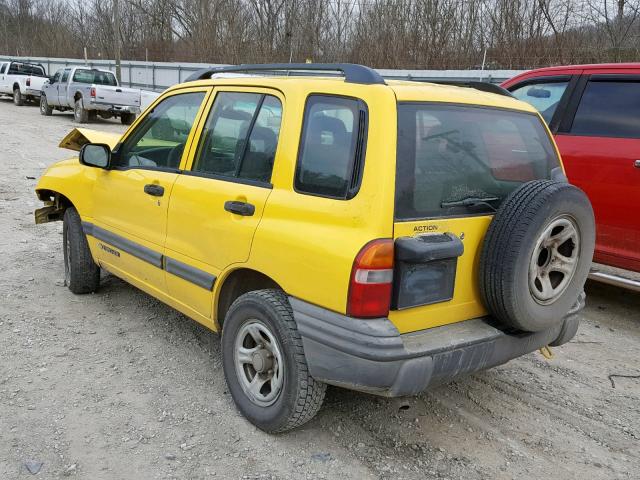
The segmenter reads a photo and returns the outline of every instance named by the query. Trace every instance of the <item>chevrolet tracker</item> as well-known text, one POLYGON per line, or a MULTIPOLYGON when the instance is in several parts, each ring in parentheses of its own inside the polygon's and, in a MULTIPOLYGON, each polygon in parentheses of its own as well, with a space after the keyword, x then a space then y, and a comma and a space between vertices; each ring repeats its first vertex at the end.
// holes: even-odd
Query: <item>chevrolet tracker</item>
POLYGON ((585 193, 567 182, 552 136, 535 109, 495 87, 497 94, 470 88, 384 79, 367 67, 348 64, 251 65, 205 70, 163 93, 122 136, 75 129, 60 144, 79 151, 79 156, 51 165, 35 188, 45 207, 36 211, 36 223, 63 220, 63 247, 66 283, 74 294, 96 292, 103 268, 221 334, 223 367, 229 390, 239 410, 257 427, 273 433, 303 425, 318 412, 328 384, 390 397, 412 395, 455 376, 495 366, 539 348, 564 344, 575 335, 584 301, 583 288, 594 251, 594 217, 585 193), (215 75, 224 72, 246 73, 224 78, 215 75))

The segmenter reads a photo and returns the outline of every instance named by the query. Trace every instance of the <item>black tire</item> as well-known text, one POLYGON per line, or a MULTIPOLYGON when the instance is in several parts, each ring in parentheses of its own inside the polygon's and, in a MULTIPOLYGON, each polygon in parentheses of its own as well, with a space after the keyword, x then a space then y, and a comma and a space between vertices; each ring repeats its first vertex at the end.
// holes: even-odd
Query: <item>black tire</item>
POLYGON ((76 294, 94 293, 98 289, 100 280, 100 268, 93 260, 87 241, 86 237, 82 229, 81 220, 79 215, 75 208, 71 207, 66 209, 63 219, 63 244, 65 271, 65 283, 72 292, 76 294))
POLYGON ((229 390, 236 405, 243 415, 253 424, 262 430, 271 433, 281 432, 298 427, 312 419, 320 408, 325 395, 326 385, 317 381, 310 376, 305 358, 302 342, 286 295, 280 290, 265 289, 247 293, 239 297, 231 306, 227 314, 223 325, 222 340, 223 367, 229 390), (274 337, 280 350, 283 366, 283 381, 279 394, 271 405, 258 405, 245 391, 241 380, 244 370, 238 373, 236 366, 236 342, 247 323, 260 321, 274 337))
POLYGON ((53 112, 53 108, 49 106, 45 95, 43 93, 40 98, 40 111, 41 115, 47 116, 51 116, 53 112))
POLYGON ((122 113, 120 116, 121 123, 124 125, 132 125, 136 118, 136 115, 132 113, 122 113))
POLYGON ((83 103, 82 98, 78 98, 75 102, 74 107, 74 119, 76 123, 87 123, 89 119, 89 112, 83 107, 83 103))
POLYGON ((591 265, 595 243, 595 226, 592 206, 583 191, 567 183, 544 180, 538 180, 524 183, 506 199, 498 210, 487 231, 482 249, 480 261, 480 293, 490 312, 506 327, 522 331, 535 332, 544 330, 561 322, 574 305, 582 292, 591 265), (557 251, 573 259, 569 273, 564 274, 554 270, 555 261, 560 259, 557 251), (543 239, 546 234, 555 235, 558 241, 545 248, 543 239), (575 236, 558 244, 565 227, 568 232, 575 232, 575 236), (554 292, 551 298, 541 299, 543 292, 554 292), (548 290, 538 281, 542 278, 548 290), (564 224, 568 226, 552 227, 564 224), (530 272, 534 273, 530 280, 530 272))
POLYGON ((24 104, 24 99, 18 87, 13 90, 13 101, 16 106, 23 106, 24 104))

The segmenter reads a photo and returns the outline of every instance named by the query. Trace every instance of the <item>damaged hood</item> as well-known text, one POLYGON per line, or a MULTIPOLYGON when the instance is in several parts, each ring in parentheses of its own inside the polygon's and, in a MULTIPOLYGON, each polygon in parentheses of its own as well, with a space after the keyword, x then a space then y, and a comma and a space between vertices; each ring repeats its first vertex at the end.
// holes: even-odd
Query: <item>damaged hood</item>
POLYGON ((104 132, 83 128, 75 128, 63 138, 58 147, 71 150, 78 151, 80 150, 82 146, 88 143, 100 143, 108 145, 113 150, 116 145, 121 138, 120 134, 104 132))

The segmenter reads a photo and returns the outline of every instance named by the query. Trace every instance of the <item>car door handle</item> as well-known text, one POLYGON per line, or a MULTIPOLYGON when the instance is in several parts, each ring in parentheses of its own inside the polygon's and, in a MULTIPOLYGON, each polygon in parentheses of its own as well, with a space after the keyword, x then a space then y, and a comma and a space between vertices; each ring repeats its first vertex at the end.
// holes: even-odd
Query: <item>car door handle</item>
POLYGON ((255 206, 249 203, 238 201, 226 201, 224 205, 224 209, 228 212, 243 216, 252 216, 255 212, 255 206))
POLYGON ((635 160, 634 163, 634 167, 636 168, 640 168, 640 160, 635 160))
POLYGON ((163 196, 164 192, 164 188, 160 185, 156 184, 148 184, 144 186, 144 192, 147 194, 154 196, 159 196, 157 197, 163 196))

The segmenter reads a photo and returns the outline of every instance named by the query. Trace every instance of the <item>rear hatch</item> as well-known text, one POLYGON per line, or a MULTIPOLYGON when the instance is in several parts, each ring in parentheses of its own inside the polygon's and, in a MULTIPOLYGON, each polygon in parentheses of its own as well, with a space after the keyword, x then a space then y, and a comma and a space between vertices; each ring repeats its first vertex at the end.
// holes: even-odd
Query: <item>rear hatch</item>
POLYGON ((389 317, 402 333, 410 332, 480 317, 487 313, 479 295, 478 266, 484 235, 495 211, 509 194, 525 181, 552 177, 553 170, 559 167, 558 155, 548 131, 537 114, 530 112, 483 106, 430 102, 398 102, 398 137, 394 233, 396 253, 392 307, 389 317))

